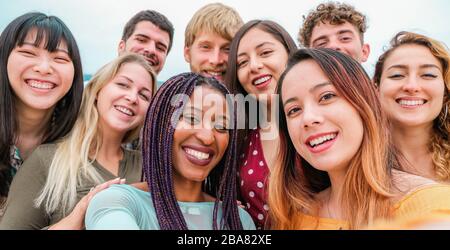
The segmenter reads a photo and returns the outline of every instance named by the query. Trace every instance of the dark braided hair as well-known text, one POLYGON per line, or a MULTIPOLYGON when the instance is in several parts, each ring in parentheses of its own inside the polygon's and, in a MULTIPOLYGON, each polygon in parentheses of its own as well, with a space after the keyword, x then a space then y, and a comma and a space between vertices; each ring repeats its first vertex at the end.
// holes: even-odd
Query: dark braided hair
MULTIPOLYGON (((191 96, 196 86, 206 85, 218 90, 226 97, 230 93, 226 87, 213 78, 207 78, 194 73, 182 73, 171 78, 162 85, 152 100, 147 113, 142 133, 142 141, 143 167, 144 175, 148 183, 159 224, 162 230, 184 230, 188 229, 174 193, 173 180, 173 168, 172 155, 173 137, 175 129, 173 125, 177 123, 186 103, 181 98, 173 99, 178 95, 191 96)), ((212 225, 214 230, 222 229, 241 230, 242 226, 240 219, 236 200, 237 194, 236 186, 237 166, 236 138, 237 134, 234 103, 231 99, 231 105, 233 117, 231 127, 229 131, 229 144, 223 157, 216 167, 209 174, 203 187, 204 192, 216 197, 214 208, 212 225), (218 227, 217 218, 219 206, 222 206, 222 218, 218 227)), ((230 103, 230 98, 226 100, 230 103)))

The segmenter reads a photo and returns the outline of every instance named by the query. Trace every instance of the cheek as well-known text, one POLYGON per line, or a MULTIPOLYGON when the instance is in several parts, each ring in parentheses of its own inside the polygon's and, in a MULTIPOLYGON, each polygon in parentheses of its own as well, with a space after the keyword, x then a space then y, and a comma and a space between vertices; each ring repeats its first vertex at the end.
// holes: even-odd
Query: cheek
POLYGON ((300 134, 300 126, 297 125, 298 121, 295 120, 295 119, 291 119, 287 121, 288 130, 289 136, 297 152, 300 153, 302 142, 300 134))
POLYGON ((64 87, 64 88, 68 89, 72 86, 75 76, 75 72, 74 65, 72 64, 61 68, 60 71, 60 72, 62 79, 62 83, 61 83, 64 87))

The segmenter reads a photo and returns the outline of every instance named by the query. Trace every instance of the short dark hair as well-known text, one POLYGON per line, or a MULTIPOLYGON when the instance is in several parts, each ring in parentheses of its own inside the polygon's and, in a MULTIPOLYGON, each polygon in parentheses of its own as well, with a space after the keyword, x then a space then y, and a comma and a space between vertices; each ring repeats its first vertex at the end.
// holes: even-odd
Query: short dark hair
POLYGON ((61 41, 66 42, 69 54, 74 66, 74 76, 71 88, 63 98, 56 103, 52 119, 44 135, 42 143, 51 143, 64 136, 71 130, 76 120, 81 103, 83 90, 84 86, 81 59, 78 47, 74 37, 69 29, 62 20, 54 16, 48 16, 42 13, 36 12, 31 12, 18 17, 15 19, 5 28, 0 37, 0 123, 0 197, 7 195, 10 182, 12 177, 10 173, 10 149, 15 143, 17 135, 18 123, 15 110, 15 106, 14 93, 10 85, 7 69, 8 59, 13 49, 17 46, 22 46, 27 35, 32 29, 37 29, 37 35, 34 44, 39 45, 43 40, 45 49, 51 52, 56 50, 61 41))
POLYGON ((142 21, 149 21, 162 30, 168 33, 170 39, 168 47, 168 53, 171 48, 173 43, 174 29, 173 25, 167 18, 167 17, 156 11, 152 10, 143 10, 134 15, 127 23, 124 28, 122 36, 122 41, 126 41, 133 33, 137 24, 142 21))

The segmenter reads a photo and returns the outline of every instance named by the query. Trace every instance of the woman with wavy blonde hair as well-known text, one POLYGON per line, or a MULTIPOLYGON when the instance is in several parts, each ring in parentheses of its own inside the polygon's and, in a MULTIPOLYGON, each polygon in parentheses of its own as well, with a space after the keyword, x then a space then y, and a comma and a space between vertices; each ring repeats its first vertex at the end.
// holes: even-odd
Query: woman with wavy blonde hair
POLYGON ((379 89, 380 98, 383 108, 389 116, 394 142, 399 151, 405 156, 406 162, 404 163, 406 171, 439 181, 450 182, 450 144, 449 140, 450 126, 450 71, 449 67, 450 57, 448 49, 441 43, 424 35, 408 32, 400 32, 392 40, 389 48, 379 59, 376 65, 374 80, 379 89))
POLYGON ((392 146, 387 120, 377 96, 376 89, 360 64, 348 56, 330 49, 301 49, 290 58, 286 69, 280 79, 277 90, 280 95, 281 164, 273 169, 270 177, 269 190, 270 223, 273 229, 358 229, 374 225, 379 220, 410 219, 437 213, 446 219, 450 219, 450 186, 440 185, 430 180, 399 171, 400 165, 400 157, 392 146))
POLYGON ((85 88, 80 114, 71 132, 63 139, 55 144, 48 144, 40 146, 24 164, 22 169, 12 183, 11 194, 4 217, 1 223, 0 228, 19 229, 38 229, 50 226, 50 229, 79 229, 84 227, 84 216, 88 203, 94 194, 112 184, 125 182, 132 183, 141 181, 142 171, 140 152, 126 149, 121 145, 137 138, 152 96, 155 92, 156 79, 153 71, 145 60, 141 56, 132 54, 124 54, 99 70, 85 88))

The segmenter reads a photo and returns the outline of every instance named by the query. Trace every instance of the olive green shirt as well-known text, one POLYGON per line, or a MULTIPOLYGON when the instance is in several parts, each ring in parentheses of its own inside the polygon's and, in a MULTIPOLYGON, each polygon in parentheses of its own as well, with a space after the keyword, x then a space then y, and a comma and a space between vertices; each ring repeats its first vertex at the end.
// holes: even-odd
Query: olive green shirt
MULTIPOLYGON (((64 214, 61 207, 51 214, 47 214, 43 206, 36 208, 34 202, 43 188, 47 178, 50 165, 56 150, 56 144, 46 144, 38 147, 25 161, 12 182, 7 201, 7 205, 5 213, 0 223, 0 229, 42 229, 47 227, 56 223, 69 214, 73 208, 68 211, 64 214)), ((95 161, 92 166, 97 170, 101 177, 106 181, 114 179, 118 177, 122 178, 126 178, 126 183, 135 183, 141 181, 142 171, 142 159, 139 151, 124 149, 124 157, 119 163, 119 176, 115 176, 95 161)), ((89 192, 91 188, 98 185, 89 180, 81 180, 82 186, 77 187, 77 202, 85 195, 89 192)))

